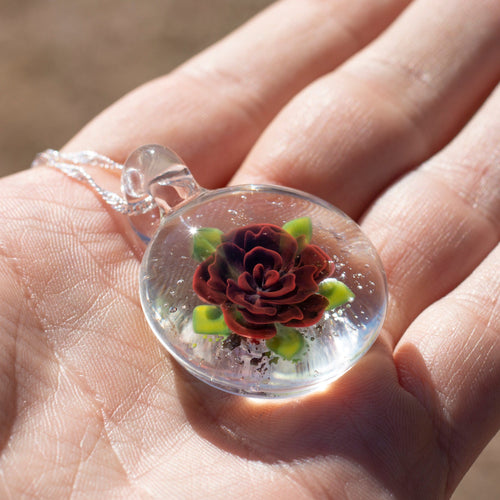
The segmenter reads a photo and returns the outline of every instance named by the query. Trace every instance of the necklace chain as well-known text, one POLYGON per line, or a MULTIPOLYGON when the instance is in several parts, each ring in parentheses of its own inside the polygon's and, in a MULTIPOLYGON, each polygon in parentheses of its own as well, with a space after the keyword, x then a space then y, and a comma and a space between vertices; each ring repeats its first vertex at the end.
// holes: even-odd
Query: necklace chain
POLYGON ((121 172, 125 166, 93 151, 85 151, 74 153, 64 153, 50 149, 47 150, 38 154, 31 165, 33 167, 45 166, 54 168, 62 172, 66 175, 89 186, 104 202, 114 210, 122 214, 130 216, 144 214, 154 209, 156 205, 153 199, 150 195, 143 199, 136 202, 129 202, 116 193, 103 188, 99 186, 92 176, 86 171, 86 167, 96 167, 104 170, 121 172))

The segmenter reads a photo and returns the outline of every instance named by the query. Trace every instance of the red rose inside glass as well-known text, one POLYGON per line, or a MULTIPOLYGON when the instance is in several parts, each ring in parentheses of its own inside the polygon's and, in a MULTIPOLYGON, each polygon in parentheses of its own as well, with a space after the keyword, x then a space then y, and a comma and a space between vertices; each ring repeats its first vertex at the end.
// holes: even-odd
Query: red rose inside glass
POLYGON ((276 323, 289 327, 305 327, 314 325, 320 320, 329 303, 328 299, 318 293, 319 283, 333 274, 334 266, 327 254, 317 245, 305 243, 305 237, 295 238, 282 228, 271 224, 256 224, 239 228, 222 235, 221 242, 210 256, 200 263, 195 272, 193 280, 193 289, 204 302, 220 306, 226 323, 230 330, 241 336, 254 339, 265 339, 273 337, 276 333, 276 323))

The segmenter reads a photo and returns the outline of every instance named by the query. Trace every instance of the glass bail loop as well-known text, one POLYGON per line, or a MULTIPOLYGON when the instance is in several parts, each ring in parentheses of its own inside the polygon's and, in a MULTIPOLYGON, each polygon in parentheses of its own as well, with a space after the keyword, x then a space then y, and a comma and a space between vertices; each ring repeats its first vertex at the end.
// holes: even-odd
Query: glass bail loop
POLYGON ((146 214, 135 214, 130 216, 131 225, 143 241, 147 243, 151 239, 158 227, 160 218, 181 203, 198 195, 204 191, 196 182, 188 168, 178 156, 172 151, 159 145, 147 145, 139 148, 132 153, 126 161, 123 169, 121 181, 123 193, 130 207, 150 199, 156 204, 156 208, 146 214))

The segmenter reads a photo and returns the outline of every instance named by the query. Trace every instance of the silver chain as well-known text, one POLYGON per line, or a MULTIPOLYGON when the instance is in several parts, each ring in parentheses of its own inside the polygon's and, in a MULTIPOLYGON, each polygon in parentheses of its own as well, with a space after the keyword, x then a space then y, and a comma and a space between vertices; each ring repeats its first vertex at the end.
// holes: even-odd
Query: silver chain
POLYGON ((46 166, 54 168, 59 170, 68 176, 81 182, 87 185, 107 204, 116 211, 127 216, 134 215, 144 214, 155 208, 156 204, 150 195, 145 198, 134 203, 130 203, 122 197, 116 193, 105 189, 98 185, 91 175, 85 169, 85 167, 95 167, 110 171, 122 171, 125 166, 93 151, 85 151, 73 153, 64 153, 51 149, 38 154, 31 165, 33 167, 46 166))

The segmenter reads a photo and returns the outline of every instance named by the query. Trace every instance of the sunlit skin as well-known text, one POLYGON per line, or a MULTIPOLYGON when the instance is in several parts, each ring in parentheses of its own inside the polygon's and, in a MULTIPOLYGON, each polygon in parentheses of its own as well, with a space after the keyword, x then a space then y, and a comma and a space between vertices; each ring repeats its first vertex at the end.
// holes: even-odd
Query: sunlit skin
POLYGON ((500 427, 500 307, 499 245, 500 201, 500 3, 494 0, 416 0, 401 14, 408 0, 323 2, 306 0, 287 0, 277 3, 229 37, 166 76, 139 88, 103 112, 64 147, 69 151, 93 149, 120 162, 141 144, 158 143, 172 147, 186 162, 201 185, 211 188, 237 183, 276 183, 302 189, 330 201, 359 221, 381 255, 389 285, 389 313, 379 340, 352 370, 319 393, 300 399, 270 404, 228 395, 195 380, 172 360, 148 329, 138 299, 138 269, 142 251, 130 236, 126 219, 108 209, 90 189, 47 167, 24 172, 0 181, 0 497, 66 498, 70 496, 152 498, 448 498, 472 462, 500 427))

